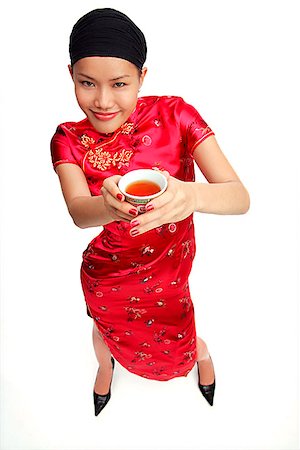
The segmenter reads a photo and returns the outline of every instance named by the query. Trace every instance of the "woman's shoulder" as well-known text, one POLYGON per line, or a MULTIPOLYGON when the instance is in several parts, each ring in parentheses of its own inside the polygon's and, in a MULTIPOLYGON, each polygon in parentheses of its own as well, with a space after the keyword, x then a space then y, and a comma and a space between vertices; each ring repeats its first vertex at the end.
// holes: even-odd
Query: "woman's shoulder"
POLYGON ((182 97, 173 95, 164 95, 158 96, 151 95, 153 96, 147 96, 139 97, 138 101, 138 105, 141 106, 150 106, 159 104, 168 105, 175 105, 179 103, 185 103, 182 97))
POLYGON ((87 118, 77 122, 73 121, 64 122, 60 124, 57 126, 55 134, 63 134, 63 135, 71 133, 72 134, 82 134, 82 131, 88 129, 86 128, 90 128, 90 124, 87 118))
POLYGON ((166 116, 170 120, 174 119, 175 123, 189 121, 199 114, 195 107, 190 104, 184 100, 181 96, 169 95, 165 95, 163 96, 150 96, 140 97, 138 100, 138 105, 137 110, 141 116, 148 116, 149 112, 155 115, 166 116))
POLYGON ((138 114, 142 116, 150 114, 159 115, 166 115, 169 117, 178 116, 188 108, 189 106, 182 97, 173 95, 164 95, 162 96, 149 96, 139 97, 137 107, 138 114))

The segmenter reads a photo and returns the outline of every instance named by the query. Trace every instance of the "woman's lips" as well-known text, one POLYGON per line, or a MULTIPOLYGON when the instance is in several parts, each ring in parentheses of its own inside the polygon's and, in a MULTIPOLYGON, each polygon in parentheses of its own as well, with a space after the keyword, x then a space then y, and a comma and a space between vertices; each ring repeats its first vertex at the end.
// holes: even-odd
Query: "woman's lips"
POLYGON ((103 121, 108 121, 116 117, 118 113, 119 112, 109 113, 98 113, 93 111, 93 113, 96 118, 97 119, 103 121))

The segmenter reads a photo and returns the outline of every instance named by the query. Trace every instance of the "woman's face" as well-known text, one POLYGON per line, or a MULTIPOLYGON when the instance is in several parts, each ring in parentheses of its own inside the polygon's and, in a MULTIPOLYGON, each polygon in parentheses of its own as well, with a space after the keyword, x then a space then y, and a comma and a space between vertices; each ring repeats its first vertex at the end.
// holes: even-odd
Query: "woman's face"
POLYGON ((135 108, 137 101, 139 89, 142 85, 147 69, 142 69, 142 75, 136 66, 127 60, 113 57, 100 57, 96 56, 83 58, 76 62, 73 67, 68 66, 74 82, 76 98, 80 107, 96 130, 102 133, 111 133, 121 126, 128 118, 135 108))

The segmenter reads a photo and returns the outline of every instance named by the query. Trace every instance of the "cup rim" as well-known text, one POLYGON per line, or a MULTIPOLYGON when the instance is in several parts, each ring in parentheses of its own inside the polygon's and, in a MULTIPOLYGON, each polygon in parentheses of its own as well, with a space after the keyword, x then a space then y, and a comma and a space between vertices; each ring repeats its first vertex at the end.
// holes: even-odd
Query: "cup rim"
MULTIPOLYGON (((135 200, 142 199, 148 199, 150 200, 159 196, 167 189, 168 181, 167 183, 167 178, 159 171, 158 171, 151 169, 137 169, 126 173, 122 177, 118 182, 118 186, 120 190, 125 197, 131 198, 135 200), (127 193, 120 185, 120 182, 122 186, 122 180, 124 180, 124 177, 128 176, 134 172, 149 172, 154 173, 162 178, 164 182, 164 186, 163 187, 160 191, 155 194, 150 195, 138 196, 131 194, 127 193)), ((139 181, 138 179, 134 181, 139 181)))

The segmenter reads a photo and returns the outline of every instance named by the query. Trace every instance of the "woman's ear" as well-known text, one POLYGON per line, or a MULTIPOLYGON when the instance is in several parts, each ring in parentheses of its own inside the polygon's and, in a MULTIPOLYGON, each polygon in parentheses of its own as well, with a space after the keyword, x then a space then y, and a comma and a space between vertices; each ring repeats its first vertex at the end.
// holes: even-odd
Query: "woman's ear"
POLYGON ((148 69, 145 67, 143 67, 140 75, 140 85, 139 87, 141 88, 144 81, 144 79, 147 73, 148 69))
POLYGON ((68 68, 68 69, 72 79, 73 79, 73 69, 71 65, 69 63, 68 68))

